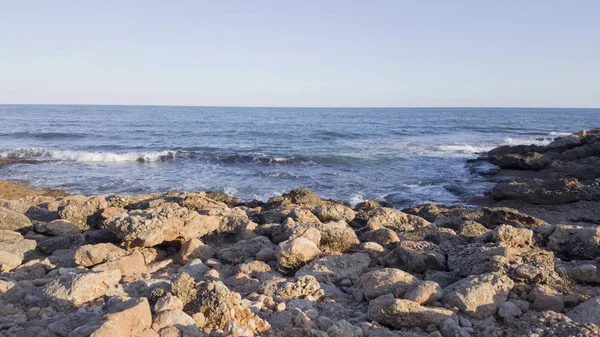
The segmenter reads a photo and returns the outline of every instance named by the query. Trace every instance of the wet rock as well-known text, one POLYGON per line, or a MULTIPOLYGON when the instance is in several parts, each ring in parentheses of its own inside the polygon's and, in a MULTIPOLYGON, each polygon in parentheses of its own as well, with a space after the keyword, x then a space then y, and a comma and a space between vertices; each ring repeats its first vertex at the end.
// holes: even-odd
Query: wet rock
POLYGON ((130 211, 128 214, 110 218, 105 221, 105 227, 115 233, 123 242, 127 248, 140 247, 151 247, 167 241, 173 241, 180 238, 185 239, 201 237, 216 230, 220 223, 220 219, 212 216, 201 215, 197 212, 186 209, 174 204, 164 204, 166 205, 151 209, 130 211))
POLYGON ((456 314, 452 311, 440 308, 431 308, 422 306, 415 302, 402 299, 395 299, 392 294, 387 294, 370 301, 367 313, 370 319, 395 328, 412 328, 417 327, 426 328, 432 324, 440 327, 446 319, 457 320, 456 314))
POLYGON ((69 309, 72 307, 77 307, 85 303, 100 297, 104 295, 108 287, 116 285, 121 280, 121 272, 118 270, 110 270, 108 271, 83 273, 75 275, 68 275, 54 280, 49 283, 43 288, 43 292, 46 298, 57 308, 63 310, 69 309))
POLYGON ((276 253, 278 264, 285 270, 294 270, 308 263, 320 255, 321 251, 314 242, 304 238, 296 238, 291 240, 285 241, 279 244, 276 253))
POLYGON ((332 255, 319 258, 300 268, 295 276, 312 275, 320 282, 331 282, 335 283, 345 278, 349 278, 351 276, 361 276, 369 265, 370 261, 369 256, 363 253, 353 253, 355 254, 332 255))
POLYGON ((489 274, 476 275, 468 277, 449 286, 444 289, 444 293, 443 302, 451 306, 459 308, 460 311, 474 318, 484 319, 497 313, 499 305, 507 300, 508 294, 514 284, 512 280, 505 275, 500 274, 488 273, 489 274))
POLYGON ((33 226, 29 218, 22 214, 0 206, 0 230, 9 230, 13 231, 18 230, 24 230, 33 226))
POLYGON ((366 299, 368 301, 389 293, 403 295, 408 290, 420 283, 418 279, 410 274, 399 269, 391 268, 382 268, 364 274, 357 283, 362 285, 362 290, 366 299))

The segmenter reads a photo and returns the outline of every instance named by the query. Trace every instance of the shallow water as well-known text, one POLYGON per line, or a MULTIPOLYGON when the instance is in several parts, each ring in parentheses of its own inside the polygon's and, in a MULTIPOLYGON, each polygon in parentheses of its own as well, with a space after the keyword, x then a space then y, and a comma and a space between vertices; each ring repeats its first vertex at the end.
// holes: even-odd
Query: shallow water
POLYGON ((0 178, 28 180, 37 186, 63 188, 73 193, 98 194, 165 192, 172 189, 224 191, 242 199, 266 199, 297 187, 311 189, 324 197, 358 202, 368 199, 384 199, 400 207, 426 202, 454 203, 485 192, 493 183, 473 173, 464 161, 501 144, 547 144, 553 137, 600 126, 600 109, 410 108, 275 108, 199 107, 0 105, 0 158, 23 158, 39 160, 37 165, 17 164, 0 168, 0 178))

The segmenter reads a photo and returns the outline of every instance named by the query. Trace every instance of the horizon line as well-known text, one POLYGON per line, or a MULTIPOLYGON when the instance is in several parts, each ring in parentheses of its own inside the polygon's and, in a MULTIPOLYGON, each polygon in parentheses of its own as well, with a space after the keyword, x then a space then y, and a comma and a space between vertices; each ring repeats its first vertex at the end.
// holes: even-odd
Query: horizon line
POLYGON ((18 105, 33 106, 111 106, 134 107, 179 107, 202 108, 291 108, 314 109, 406 109, 410 108, 425 109, 441 108, 452 109, 468 108, 509 109, 600 109, 600 107, 570 107, 566 106, 554 107, 532 106, 280 106, 246 105, 178 105, 156 104, 95 104, 85 103, 81 104, 77 103, 0 103, 0 106, 18 105))

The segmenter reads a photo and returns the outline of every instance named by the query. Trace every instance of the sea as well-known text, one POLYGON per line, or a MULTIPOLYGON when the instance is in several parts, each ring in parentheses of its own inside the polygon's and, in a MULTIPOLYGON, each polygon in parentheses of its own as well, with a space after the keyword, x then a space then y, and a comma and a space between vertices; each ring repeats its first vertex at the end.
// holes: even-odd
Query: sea
POLYGON ((470 108, 317 108, 140 106, 60 105, 0 105, 0 159, 15 158, 34 160, 35 164, 15 164, 0 167, 0 179, 26 180, 35 186, 63 189, 73 194, 140 194, 171 191, 222 191, 243 200, 266 200, 295 188, 311 189, 322 197, 348 201, 353 204, 369 199, 386 200, 399 208, 429 202, 446 204, 463 203, 471 197, 482 195, 497 183, 484 173, 492 168, 467 162, 499 145, 547 144, 555 138, 581 130, 600 126, 600 109, 470 108))

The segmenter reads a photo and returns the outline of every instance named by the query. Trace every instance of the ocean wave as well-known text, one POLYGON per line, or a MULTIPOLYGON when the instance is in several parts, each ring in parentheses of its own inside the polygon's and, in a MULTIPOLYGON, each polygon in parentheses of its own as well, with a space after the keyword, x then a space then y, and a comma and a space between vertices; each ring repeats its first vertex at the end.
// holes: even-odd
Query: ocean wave
POLYGON ((267 164, 315 164, 310 157, 298 155, 287 157, 281 157, 273 156, 262 153, 234 153, 236 154, 214 155, 212 158, 214 162, 225 164, 244 164, 248 163, 267 164))
POLYGON ((571 135, 573 133, 567 132, 550 132, 549 135, 552 136, 556 137, 565 136, 571 135))
POLYGON ((176 152, 167 150, 156 152, 127 152, 123 153, 103 152, 95 152, 64 150, 55 150, 39 148, 22 148, 0 151, 0 158, 15 158, 24 159, 47 160, 78 161, 76 162, 154 162, 163 161, 175 158, 176 152))
POLYGON ((452 154, 457 154, 472 155, 489 151, 495 147, 494 145, 482 145, 460 144, 454 144, 452 145, 441 145, 437 147, 438 151, 444 152, 452 154))
POLYGON ((46 139, 58 139, 65 138, 63 139, 84 138, 88 136, 85 134, 79 133, 57 132, 11 132, 7 133, 0 133, 0 137, 19 138, 23 138, 46 139))

